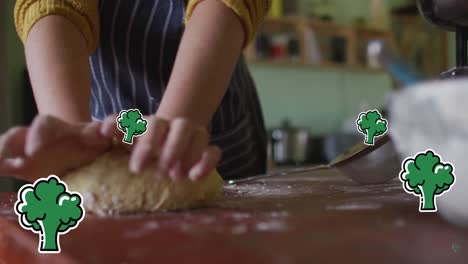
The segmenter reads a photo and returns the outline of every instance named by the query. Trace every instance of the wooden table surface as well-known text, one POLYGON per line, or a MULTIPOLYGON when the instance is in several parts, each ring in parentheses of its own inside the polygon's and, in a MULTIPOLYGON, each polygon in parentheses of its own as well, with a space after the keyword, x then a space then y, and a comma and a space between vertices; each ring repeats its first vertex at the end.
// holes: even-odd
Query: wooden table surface
POLYGON ((449 225, 435 213, 418 213, 418 198, 404 192, 398 179, 384 185, 360 186, 330 168, 312 172, 291 174, 232 185, 226 185, 224 198, 220 200, 211 208, 183 211, 101 218, 88 214, 78 228, 60 238, 62 253, 55 255, 41 255, 37 254, 38 236, 20 228, 12 208, 17 194, 0 194, 0 264, 29 263, 256 263, 435 263, 468 263, 468 230, 449 225), (460 246, 456 253, 452 248, 453 244, 460 246))

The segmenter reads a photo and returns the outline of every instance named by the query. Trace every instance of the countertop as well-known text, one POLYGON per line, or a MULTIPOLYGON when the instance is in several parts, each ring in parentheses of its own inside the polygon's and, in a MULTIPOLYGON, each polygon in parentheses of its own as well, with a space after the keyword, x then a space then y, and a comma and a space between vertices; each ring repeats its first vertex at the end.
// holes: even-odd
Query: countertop
POLYGON ((404 192, 398 178, 384 185, 360 186, 333 169, 322 169, 314 171, 283 175, 225 186, 225 196, 210 208, 173 212, 164 212, 152 214, 128 215, 101 218, 88 214, 78 228, 60 238, 62 252, 57 255, 41 255, 37 254, 38 235, 21 229, 12 208, 16 198, 16 193, 0 194, 0 263, 65 263, 279 263, 438 263, 468 263, 468 230, 449 225, 437 213, 420 213, 418 198, 404 192), (459 251, 452 250, 453 245, 459 245, 459 251))

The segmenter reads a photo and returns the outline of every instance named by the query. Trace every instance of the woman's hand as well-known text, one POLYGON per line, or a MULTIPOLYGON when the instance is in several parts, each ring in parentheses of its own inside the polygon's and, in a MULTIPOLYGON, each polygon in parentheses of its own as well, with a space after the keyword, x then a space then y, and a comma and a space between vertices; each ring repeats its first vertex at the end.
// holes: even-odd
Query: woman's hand
MULTIPOLYGON (((109 117, 103 122, 98 122, 71 124, 51 116, 39 115, 30 127, 20 127, 12 128, 0 137, 0 175, 12 176, 31 181, 54 174, 60 176, 64 175, 68 171, 89 163, 111 148, 116 137, 122 138, 123 134, 117 127, 115 115, 109 117)), ((134 140, 134 145, 121 144, 132 152, 129 167, 132 172, 138 173, 152 165, 156 165, 155 175, 168 176, 174 180, 186 178, 197 180, 209 174, 216 166, 221 157, 221 150, 217 147, 208 145, 209 135, 206 129, 184 118, 179 118, 169 121, 154 115, 148 118, 148 130, 144 135, 134 140)))
MULTIPOLYGON (((163 177, 168 176, 174 180, 179 180, 187 177, 191 180, 195 181, 210 173, 215 168, 221 157, 221 152, 218 147, 209 145, 209 135, 206 129, 185 118, 176 118, 170 121, 161 118, 156 115, 153 115, 148 118, 147 132, 140 137, 134 139, 134 145, 130 147, 132 152, 129 166, 132 172, 138 173, 150 166, 152 162, 156 162, 156 168, 155 175, 163 177)), ((106 118, 102 127, 101 133, 108 138, 123 137, 122 132, 117 129, 116 122, 116 115, 106 118)))
POLYGON ((20 178, 31 181, 54 174, 60 177, 69 170, 79 167, 92 161, 99 155, 103 153, 111 147, 112 142, 103 137, 100 133, 102 123, 96 122, 77 124, 71 124, 51 116, 39 115, 35 119, 30 127, 20 127, 12 128, 0 137, 0 175, 14 176, 20 178))

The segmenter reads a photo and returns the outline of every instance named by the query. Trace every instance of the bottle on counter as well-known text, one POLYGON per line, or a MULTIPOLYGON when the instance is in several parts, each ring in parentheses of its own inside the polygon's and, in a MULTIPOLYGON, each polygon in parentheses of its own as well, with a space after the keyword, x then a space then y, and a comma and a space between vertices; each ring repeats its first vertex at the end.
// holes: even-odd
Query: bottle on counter
POLYGON ((270 11, 268 15, 271 18, 279 18, 283 16, 283 1, 281 0, 272 0, 271 2, 271 6, 270 11))

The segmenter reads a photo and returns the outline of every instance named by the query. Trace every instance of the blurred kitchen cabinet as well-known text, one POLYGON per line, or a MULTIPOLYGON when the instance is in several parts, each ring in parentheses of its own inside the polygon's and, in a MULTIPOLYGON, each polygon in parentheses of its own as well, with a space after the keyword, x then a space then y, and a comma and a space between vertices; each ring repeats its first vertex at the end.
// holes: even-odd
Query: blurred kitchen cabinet
POLYGON ((448 33, 445 31, 430 24, 418 15, 402 14, 394 14, 392 17, 392 25, 397 45, 397 50, 403 58, 429 77, 438 77, 440 73, 448 69, 448 33))
POLYGON ((275 65, 297 67, 321 67, 352 70, 381 70, 369 67, 367 60, 367 43, 371 40, 379 39, 388 42, 391 46, 395 46, 392 32, 347 25, 342 25, 329 21, 324 21, 312 18, 298 17, 290 17, 274 18, 270 18, 265 21, 260 30, 255 41, 246 49, 245 54, 247 59, 250 63, 275 65))

